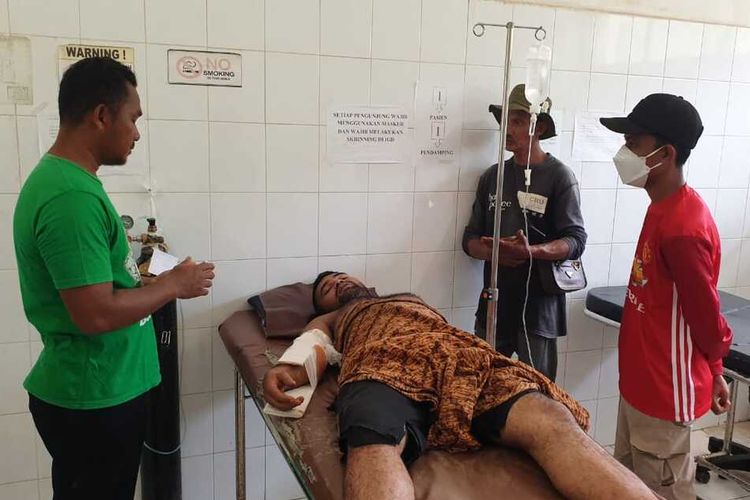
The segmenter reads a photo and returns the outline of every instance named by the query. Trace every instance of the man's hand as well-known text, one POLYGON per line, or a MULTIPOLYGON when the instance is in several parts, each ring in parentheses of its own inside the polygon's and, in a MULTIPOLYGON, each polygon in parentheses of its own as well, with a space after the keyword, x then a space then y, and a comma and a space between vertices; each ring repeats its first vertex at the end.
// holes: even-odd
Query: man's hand
POLYGON ((492 260, 493 242, 493 237, 482 236, 477 239, 478 243, 477 247, 479 250, 481 259, 489 262, 492 260))
POLYGON ((184 299, 188 299, 208 295, 214 276, 214 264, 205 262, 198 264, 188 257, 186 260, 176 266, 171 270, 161 275, 157 278, 160 281, 168 281, 175 291, 177 298, 184 299))
MULTIPOLYGON (((521 265, 529 260, 529 246, 528 241, 520 229, 514 236, 504 237, 498 238, 499 244, 498 251, 499 249, 498 259, 499 265, 505 267, 516 267, 521 265)), ((483 236, 473 239, 468 243, 470 255, 476 258, 489 262, 492 260, 493 238, 488 236, 483 236)))
POLYGON ((85 334, 92 335, 110 332, 136 323, 175 298, 191 298, 208 294, 208 290, 212 284, 214 265, 209 263, 197 264, 188 259, 170 271, 152 279, 150 285, 129 289, 114 289, 112 282, 61 290, 60 295, 75 325, 85 334))
POLYGON ((306 372, 304 366, 296 366, 283 364, 275 366, 268 371, 263 381, 264 399, 271 405, 279 410, 286 411, 302 404, 304 398, 300 397, 295 398, 287 395, 284 391, 301 386, 308 382, 306 372))
POLYGON ((528 261, 530 254, 530 246, 523 230, 518 230, 515 236, 503 238, 499 240, 499 253, 501 265, 509 267, 516 267, 528 261))
MULTIPOLYGON (((500 266, 507 267, 516 267, 522 264, 528 260, 528 249, 524 253, 520 248, 523 246, 525 239, 519 240, 517 235, 513 236, 499 238, 499 248, 498 261, 500 266)), ((482 236, 473 240, 469 244, 471 255, 485 261, 492 262, 493 237, 482 236)))
POLYGON ((713 379, 712 402, 711 409, 714 414, 718 415, 727 412, 731 407, 731 402, 729 399, 729 389, 727 383, 722 375, 715 375, 713 379))

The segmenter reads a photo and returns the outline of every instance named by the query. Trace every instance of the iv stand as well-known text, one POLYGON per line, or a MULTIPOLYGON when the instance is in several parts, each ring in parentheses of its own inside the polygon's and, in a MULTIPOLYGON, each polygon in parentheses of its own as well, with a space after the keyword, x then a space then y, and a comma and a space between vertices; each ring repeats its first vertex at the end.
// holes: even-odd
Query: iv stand
POLYGON ((487 302, 486 330, 487 340, 492 348, 496 348, 497 309, 499 294, 497 286, 499 261, 499 234, 501 226, 502 210, 502 203, 505 165, 504 158, 508 117, 508 102, 510 66, 514 29, 524 29, 535 30, 535 38, 540 41, 546 39, 546 30, 540 26, 536 27, 515 25, 512 21, 505 24, 479 23, 475 24, 472 31, 475 36, 480 37, 484 35, 487 26, 507 29, 506 38, 504 76, 502 90, 502 113, 498 159, 498 166, 496 184, 496 195, 493 237, 493 246, 491 268, 491 280, 490 287, 483 290, 482 296, 487 302))

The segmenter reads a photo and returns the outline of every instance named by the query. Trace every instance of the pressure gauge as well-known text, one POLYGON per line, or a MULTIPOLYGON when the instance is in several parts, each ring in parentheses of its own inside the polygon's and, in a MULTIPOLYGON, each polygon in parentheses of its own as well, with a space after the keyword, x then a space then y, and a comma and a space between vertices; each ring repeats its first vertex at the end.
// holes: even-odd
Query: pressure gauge
POLYGON ((127 231, 128 230, 132 229, 134 225, 134 221, 132 217, 128 215, 121 215, 121 219, 124 227, 127 231))

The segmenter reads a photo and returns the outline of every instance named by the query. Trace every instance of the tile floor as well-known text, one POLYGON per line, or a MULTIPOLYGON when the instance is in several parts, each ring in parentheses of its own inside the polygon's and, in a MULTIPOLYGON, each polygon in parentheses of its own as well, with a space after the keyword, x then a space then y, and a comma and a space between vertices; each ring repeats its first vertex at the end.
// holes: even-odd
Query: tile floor
MULTIPOLYGON (((710 481, 706 484, 695 483, 695 489, 699 500, 750 500, 750 492, 733 482, 721 479, 712 472, 710 481)), ((693 430, 691 438, 691 450, 694 456, 708 452, 708 441, 710 436, 723 437, 724 427, 711 427, 703 429, 693 430)), ((736 423, 734 434, 734 441, 750 447, 750 421, 736 423)), ((610 453, 614 452, 614 446, 605 447, 610 453)))
MULTIPOLYGON (((733 482, 719 478, 713 473, 711 473, 711 480, 706 484, 696 483, 695 489, 698 497, 704 500, 723 500, 750 499, 750 492, 733 482)), ((702 454, 707 452, 708 440, 709 436, 723 437, 724 427, 712 427, 693 431, 691 438, 691 449, 694 455, 702 454)), ((747 421, 736 424, 734 434, 734 441, 746 445, 750 445, 750 422, 747 421)))

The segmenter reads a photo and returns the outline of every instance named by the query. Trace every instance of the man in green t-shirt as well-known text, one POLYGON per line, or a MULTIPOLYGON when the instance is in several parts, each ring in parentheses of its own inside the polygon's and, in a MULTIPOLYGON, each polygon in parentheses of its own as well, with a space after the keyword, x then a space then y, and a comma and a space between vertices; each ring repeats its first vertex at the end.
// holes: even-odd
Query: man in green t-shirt
POLYGON ((108 58, 91 58, 77 62, 66 71, 59 86, 60 131, 55 142, 30 175, 19 195, 14 216, 14 239, 23 303, 28 320, 40 332, 44 348, 24 383, 30 399, 29 406, 37 428, 52 458, 52 478, 55 500, 133 499, 145 429, 147 411, 145 393, 160 383, 160 373, 151 313, 176 298, 186 299, 208 294, 214 276, 212 263, 196 263, 188 259, 147 286, 143 287, 121 221, 96 175, 100 165, 123 165, 140 136, 135 123, 142 114, 135 75, 125 66, 108 58))

